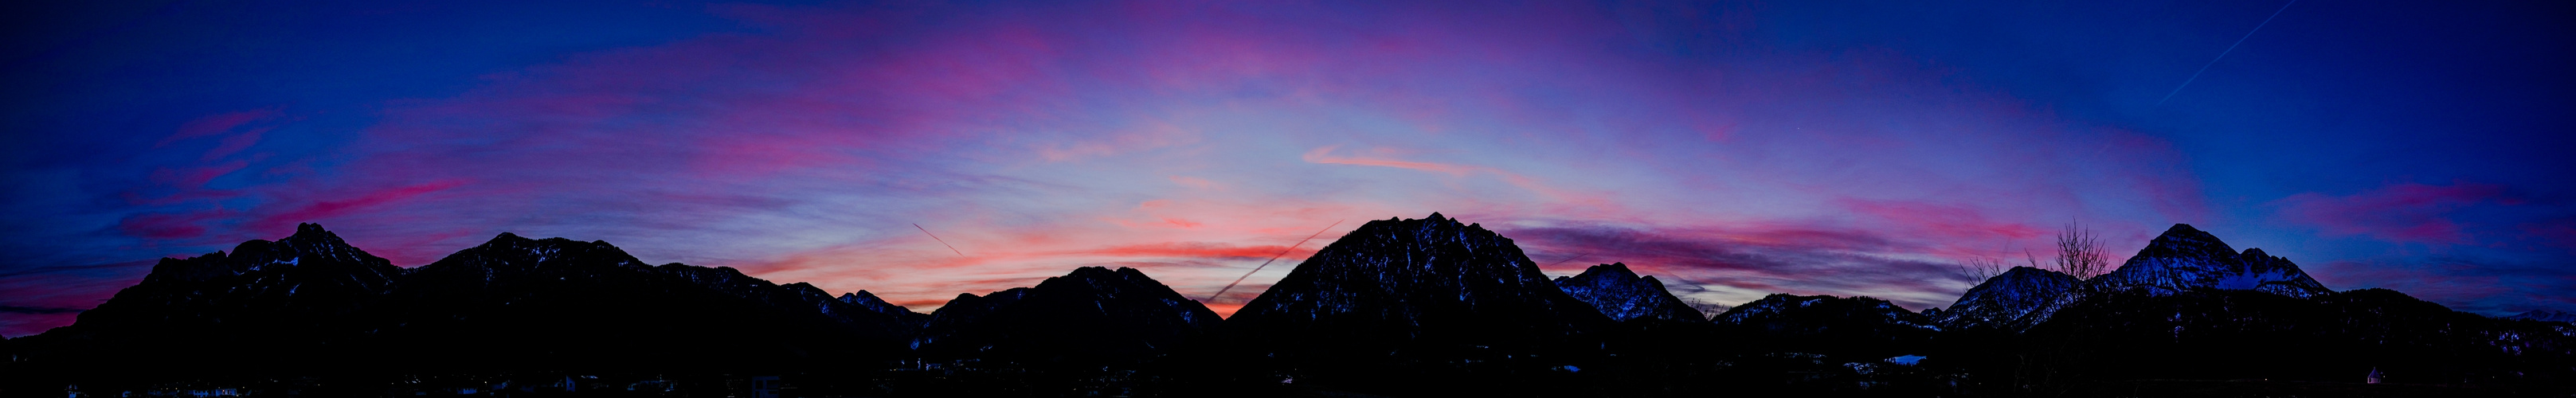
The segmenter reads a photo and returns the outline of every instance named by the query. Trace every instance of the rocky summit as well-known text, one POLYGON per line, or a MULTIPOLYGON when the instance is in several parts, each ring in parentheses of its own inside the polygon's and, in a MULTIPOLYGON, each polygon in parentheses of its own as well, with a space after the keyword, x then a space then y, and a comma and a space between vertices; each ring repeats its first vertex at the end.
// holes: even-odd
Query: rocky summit
POLYGON ((2269 255, 2258 249, 2251 248, 2238 252, 2214 236, 2185 224, 2177 224, 2156 238, 2116 270, 2087 282, 2095 291, 2142 290, 2152 294, 2169 294, 2180 291, 2208 289, 2248 290, 2301 298, 2334 292, 2312 278, 2289 260, 2269 255))
POLYGON ((2316 281, 2290 261, 2253 248, 2237 251, 2215 236, 2186 224, 2176 224, 2153 240, 2118 268, 2104 275, 2083 281, 2074 289, 2025 315, 2010 321, 2010 328, 2025 329, 2046 321, 2062 309, 2092 297, 2113 293, 2134 293, 2155 296, 2166 296, 2185 292, 2222 290, 2251 292, 2295 298, 2310 298, 2334 292, 2316 281))
POLYGON ((1661 282, 1652 276, 1638 276, 1623 263, 1595 265, 1574 276, 1557 278, 1552 281, 1568 294, 1591 305, 1601 313, 1615 321, 1647 320, 1660 321, 1701 322, 1705 320, 1700 312, 1672 295, 1661 282))

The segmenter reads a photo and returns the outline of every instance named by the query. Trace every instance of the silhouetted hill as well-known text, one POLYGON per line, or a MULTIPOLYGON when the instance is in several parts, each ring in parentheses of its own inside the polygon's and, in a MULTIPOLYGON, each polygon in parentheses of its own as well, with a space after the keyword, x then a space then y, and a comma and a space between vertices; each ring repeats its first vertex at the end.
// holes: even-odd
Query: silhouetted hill
POLYGON ((1701 313, 1671 294, 1660 281, 1651 276, 1640 276, 1629 270, 1624 263, 1594 265, 1576 276, 1555 278, 1553 283, 1570 295, 1591 305, 1601 313, 1615 321, 1648 320, 1697 323, 1707 321, 1701 313))
POLYGON ((2027 314, 2015 318, 2011 313, 2073 279, 2051 272, 2020 267, 1971 289, 1945 316, 1951 326, 2020 332, 2004 337, 1981 336, 1979 342, 1999 349, 1958 351, 1970 362, 1982 362, 1989 374, 2012 374, 2030 389, 2068 388, 2075 383, 2144 379, 2260 379, 2352 382, 2378 368, 2391 383, 2545 385, 2570 381, 2576 327, 2495 319, 2452 310, 2393 291, 2372 288, 2333 293, 2289 261, 2252 248, 2239 252, 2209 233, 2178 223, 2116 270, 2092 280, 2077 282, 2027 314))
POLYGON ((1949 308, 1934 315, 1934 321, 1947 327, 1958 328, 2003 327, 2047 306, 2077 287, 2082 282, 2069 274, 2029 267, 2013 267, 2005 272, 1992 277, 1969 290, 1949 308))
POLYGON ((1711 319, 1725 340, 1740 342, 1739 350, 1753 352, 1792 352, 1886 356, 1904 354, 1904 348, 1927 344, 1942 330, 1923 314, 1908 311, 1887 301, 1868 297, 1803 296, 1783 294, 1774 294, 1752 302, 1733 307, 1711 319))
POLYGON ((1552 390, 1537 385, 1569 376, 1583 359, 1601 355, 1613 323, 1590 305, 1559 290, 1509 239, 1477 226, 1434 215, 1424 219, 1388 219, 1368 222, 1318 251, 1224 322, 1228 348, 1254 367, 1305 382, 1393 394, 1543 395, 1552 390))
POLYGON ((1275 356, 1351 356, 1379 358, 1483 351, 1524 352, 1546 345, 1577 341, 1610 322, 1589 304, 1569 296, 1541 273, 1511 241, 1477 225, 1463 224, 1435 213, 1426 219, 1395 219, 1370 221, 1317 252, 1227 320, 1226 329, 1248 347, 1275 356))
POLYGON ((122 290, 106 302, 78 316, 76 323, 17 341, 30 359, 46 361, 64 369, 154 372, 189 369, 180 362, 195 358, 231 358, 243 367, 302 368, 317 360, 347 360, 364 357, 357 343, 369 330, 369 306, 408 272, 352 246, 315 224, 301 224, 294 235, 274 241, 252 239, 231 250, 185 259, 162 259, 140 283, 122 290))
POLYGON ((1197 302, 1184 297, 1133 268, 1082 267, 1064 276, 1048 278, 1032 288, 1014 288, 986 296, 962 295, 934 313, 929 327, 913 342, 926 355, 935 357, 1001 359, 1037 362, 1102 362, 1131 361, 1154 357, 1214 329, 1223 318, 1197 302))
POLYGON ((582 242, 558 238, 533 240, 505 233, 484 244, 454 254, 421 268, 395 285, 380 313, 389 325, 380 340, 391 352, 437 364, 457 350, 487 351, 488 355, 445 361, 448 366, 487 366, 499 357, 509 364, 546 368, 610 366, 646 368, 705 367, 753 367, 818 361, 891 350, 912 328, 901 318, 843 302, 807 284, 777 285, 726 267, 708 268, 681 264, 647 265, 604 241, 582 242), (688 344, 684 341, 724 342, 719 344, 688 344))
POLYGON ((891 354, 914 328, 899 317, 840 301, 807 284, 777 285, 733 270, 673 264, 648 266, 607 243, 556 239, 533 240, 507 234, 416 269, 401 269, 348 244, 316 224, 302 224, 295 235, 275 241, 253 240, 223 252, 186 259, 165 259, 141 282, 80 316, 76 324, 12 341, 38 369, 69 375, 118 375, 125 376, 372 371, 653 370, 764 368, 891 354))
POLYGON ((2159 294, 2137 290, 2109 292, 2081 301, 2024 334, 2025 350, 2044 364, 2075 377, 2102 379, 2263 379, 2355 382, 2377 368, 2388 382, 2423 384, 2553 384, 2574 381, 2576 329, 2562 324, 2494 319, 2453 310, 2390 290, 2362 289, 2301 298, 2250 290, 2208 289, 2159 294))
POLYGON ((865 289, 851 293, 845 293, 837 299, 843 302, 851 304, 867 310, 895 317, 916 329, 930 321, 932 315, 915 312, 905 307, 888 303, 865 289))
POLYGON ((2183 292, 2217 290, 2246 290, 2290 297, 2311 297, 2334 292, 2316 281, 2289 260, 2269 255, 2260 250, 2249 248, 2239 253, 2215 236, 2186 224, 2175 224, 2126 261, 2122 266, 2104 275, 2083 281, 2076 288, 2059 295, 2049 303, 2011 321, 2010 325, 1976 325, 1980 326, 2025 329, 2046 321, 2061 309, 2097 295, 2119 292, 2142 292, 2149 295, 2169 295, 2183 292))
POLYGON ((2182 291, 2203 290, 2250 290, 2292 297, 2310 297, 2333 292, 2312 278, 2287 259, 2268 255, 2259 249, 2250 248, 2238 253, 2216 237, 2185 224, 2176 224, 2151 242, 2116 270, 2088 282, 2098 291, 2142 290, 2152 294, 2169 294, 2182 291))

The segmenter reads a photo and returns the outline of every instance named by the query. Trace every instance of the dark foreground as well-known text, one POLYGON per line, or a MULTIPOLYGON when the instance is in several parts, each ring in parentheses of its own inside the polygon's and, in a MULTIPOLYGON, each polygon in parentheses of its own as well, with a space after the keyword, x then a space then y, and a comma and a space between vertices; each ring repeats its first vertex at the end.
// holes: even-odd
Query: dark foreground
POLYGON ((355 375, 108 382, 68 385, 58 389, 12 389, 7 396, 138 397, 438 397, 442 396, 553 397, 1212 397, 1643 396, 2067 397, 2567 397, 2576 391, 2565 385, 2478 386, 2265 380, 2095 380, 2009 388, 1970 382, 1960 375, 1913 369, 1884 370, 1866 374, 1815 367, 1797 370, 1712 368, 1687 371, 1704 378, 1674 382, 1640 380, 1649 374, 1609 375, 1594 371, 1528 375, 1507 379, 1416 374, 1421 379, 1342 383, 1301 380, 1291 375, 1219 375, 1167 369, 964 369, 968 365, 952 363, 898 368, 766 373, 612 374, 537 373, 477 375, 355 375))

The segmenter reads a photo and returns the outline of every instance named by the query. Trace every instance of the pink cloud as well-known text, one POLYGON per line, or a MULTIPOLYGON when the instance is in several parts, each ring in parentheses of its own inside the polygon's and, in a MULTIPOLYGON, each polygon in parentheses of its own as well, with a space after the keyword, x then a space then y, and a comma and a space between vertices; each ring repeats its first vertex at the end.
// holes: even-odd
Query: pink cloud
POLYGON ((174 134, 166 137, 155 144, 156 147, 166 146, 184 139, 222 134, 248 124, 276 117, 280 114, 280 108, 268 108, 207 116, 182 124, 174 134))
POLYGON ((1968 206, 1934 203, 1845 199, 1839 204, 1857 213, 1872 216, 1899 225, 1906 231, 1929 238, 1955 241, 2000 240, 2017 240, 2035 238, 2053 232, 2018 222, 1992 220, 1980 209, 1968 206))
POLYGON ((2293 195, 2270 203, 2285 220, 2314 227, 2330 235, 2360 235, 2399 243, 2466 244, 2473 240, 2459 223, 2448 217, 2451 212, 2473 206, 2497 202, 2503 198, 2504 186, 2456 182, 2451 185, 2428 185, 2412 183, 2390 184, 2374 190, 2342 196, 2333 196, 2313 192, 2293 195))
POLYGON ((150 176, 153 182, 187 191, 199 189, 215 178, 238 171, 249 166, 247 161, 231 161, 218 164, 174 169, 170 168, 155 169, 150 176))
MULTIPOLYGON (((1164 243, 1119 246, 1080 252, 1086 254, 1126 257, 1239 259, 1268 258, 1272 256, 1284 254, 1290 250, 1284 246, 1237 246, 1219 243, 1197 242, 1172 242, 1164 243)), ((1311 247, 1304 251, 1309 253, 1313 251, 1311 247)))
POLYGON ((2527 235, 2538 239, 2543 245, 2565 249, 2570 253, 2576 253, 2576 219, 2566 218, 2559 218, 2521 224, 2519 228, 2527 235))
POLYGON ((465 185, 466 181, 458 180, 443 180, 397 187, 364 193, 355 197, 333 200, 314 201, 279 211, 267 213, 249 224, 253 230, 284 230, 297 223, 314 222, 372 209, 423 195, 465 185))
POLYGON ((169 240, 188 239, 204 236, 208 228, 203 224, 210 220, 229 215, 227 212, 217 211, 185 214, 145 213, 130 215, 120 221, 117 228, 119 232, 126 235, 148 239, 169 240))
POLYGON ((202 156, 200 160, 209 162, 238 152, 256 144, 264 133, 273 129, 268 127, 250 129, 235 135, 221 139, 217 147, 211 149, 202 156))

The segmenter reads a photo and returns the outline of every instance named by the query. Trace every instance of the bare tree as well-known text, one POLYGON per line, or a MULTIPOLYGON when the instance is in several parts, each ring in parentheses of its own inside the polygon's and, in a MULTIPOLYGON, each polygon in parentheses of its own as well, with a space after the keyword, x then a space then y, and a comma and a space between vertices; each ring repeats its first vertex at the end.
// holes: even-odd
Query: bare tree
POLYGON ((2071 222, 2057 235, 2056 242, 2058 252, 2054 265, 2057 271, 2086 280, 2107 273, 2110 267, 2106 259, 2103 246, 2092 231, 2078 223, 2071 222))
POLYGON ((1721 304, 1708 303, 1698 298, 1690 298, 1686 300, 1686 304, 1701 313, 1703 320, 1710 320, 1732 308, 1733 307, 1721 304))
POLYGON ((1967 278, 1972 282, 1981 283, 1996 276, 2000 275, 2009 268, 2001 260, 1991 257, 1982 256, 1967 260, 1958 266, 1958 271, 1960 275, 1967 278))

